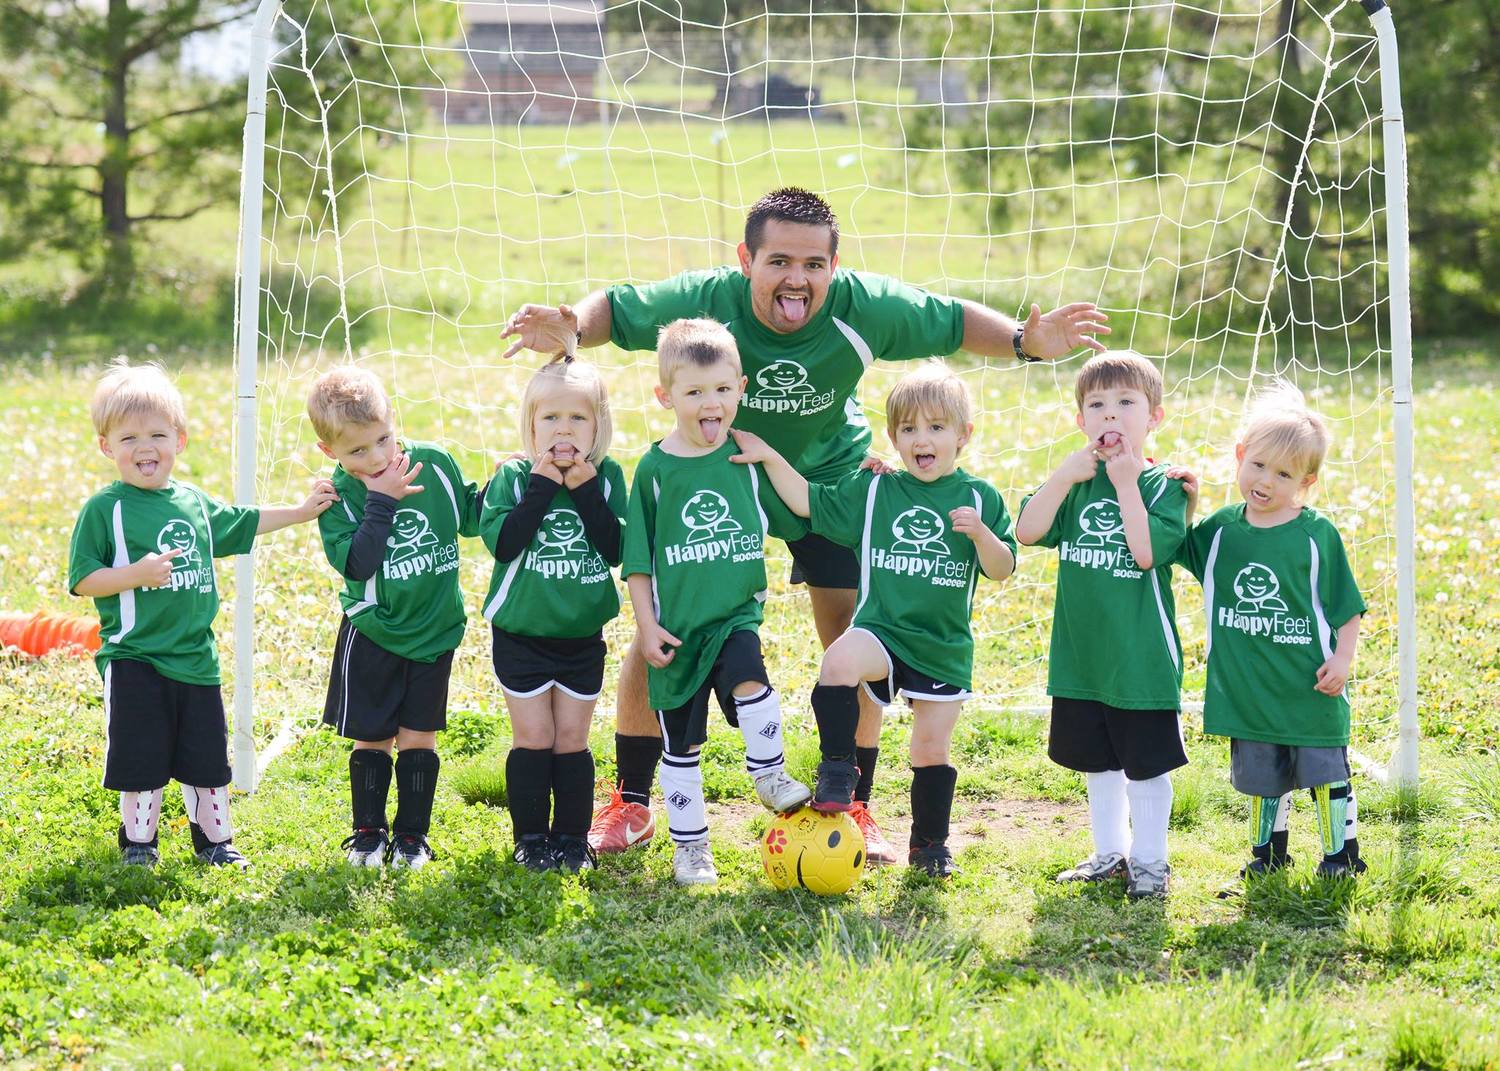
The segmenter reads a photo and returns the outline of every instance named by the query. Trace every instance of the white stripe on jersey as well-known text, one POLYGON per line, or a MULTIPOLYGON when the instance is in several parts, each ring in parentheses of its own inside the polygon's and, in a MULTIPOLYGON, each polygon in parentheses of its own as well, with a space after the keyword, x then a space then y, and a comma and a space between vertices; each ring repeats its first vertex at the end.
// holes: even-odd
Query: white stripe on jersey
POLYGON ((1215 532, 1210 548, 1204 572, 1203 585, 1204 609, 1206 619, 1205 660, 1211 652, 1214 623, 1216 587, 1215 589, 1214 571, 1223 531, 1221 527, 1215 532))
POLYGON ((871 535, 873 514, 880 478, 877 474, 872 480, 868 491, 865 512, 865 521, 861 543, 861 555, 859 597, 855 610, 856 617, 868 596, 870 585, 871 535))
MULTIPOLYGON (((119 568, 131 565, 123 525, 123 502, 116 500, 112 515, 112 523, 115 548, 113 567, 119 568)), ((136 619, 135 589, 131 588, 119 593, 120 629, 115 635, 109 638, 109 642, 117 643, 133 629, 136 619)))
POLYGON ((836 317, 831 317, 833 323, 844 336, 859 357, 864 367, 868 368, 873 363, 874 357, 872 350, 863 338, 848 324, 836 317))
POLYGON ((453 511, 456 529, 462 527, 462 521, 453 486, 447 476, 437 464, 432 464, 432 471, 436 473, 449 499, 453 511))
POLYGON ((1321 601, 1318 588, 1320 565, 1320 559, 1316 541, 1309 537, 1310 555, 1309 581, 1311 604, 1315 618, 1317 635, 1325 661, 1333 656, 1332 636, 1321 601))

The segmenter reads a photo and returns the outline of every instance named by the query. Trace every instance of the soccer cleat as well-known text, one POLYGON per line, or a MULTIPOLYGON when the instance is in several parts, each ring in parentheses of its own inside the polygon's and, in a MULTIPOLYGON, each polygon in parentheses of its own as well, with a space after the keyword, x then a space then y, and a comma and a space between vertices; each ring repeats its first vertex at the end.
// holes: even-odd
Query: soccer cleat
POLYGON ((897 861, 895 849, 886 838, 865 802, 856 800, 849 814, 864 837, 866 863, 870 865, 894 865, 897 861))
POLYGON ((619 853, 650 840, 655 830, 654 816, 648 806, 624 800, 617 786, 612 788, 611 800, 597 813, 587 835, 588 846, 600 854, 619 853))
POLYGON ((219 843, 211 843, 194 853, 199 861, 212 866, 227 866, 242 870, 250 869, 251 864, 229 840, 219 843))
POLYGON ((597 867, 597 855, 585 837, 567 834, 557 834, 552 837, 552 847, 554 854, 556 868, 574 874, 597 867))
POLYGON ((1335 856, 1326 856, 1319 864, 1316 870, 1317 877, 1328 879, 1352 878, 1364 873, 1368 869, 1366 863, 1356 856, 1350 859, 1345 853, 1335 856))
POLYGON ((908 861, 910 868, 921 871, 929 877, 941 880, 947 880, 955 874, 957 869, 950 850, 944 842, 910 847, 908 861))
POLYGON ((709 840, 705 837, 699 840, 676 844, 673 865, 674 880, 680 885, 712 885, 717 883, 718 877, 709 840))
POLYGON ((859 771, 855 763, 845 760, 833 760, 826 759, 818 763, 816 785, 811 805, 813 809, 822 812, 847 812, 852 810, 854 805, 853 795, 858 781, 859 771))
POLYGON ((778 766, 757 774, 754 779, 755 790, 762 804, 769 810, 779 813, 787 813, 797 810, 811 798, 812 792, 806 785, 790 777, 783 767, 778 766))
POLYGON ((1063 871, 1056 875, 1055 881, 1059 883, 1088 882, 1098 883, 1115 879, 1128 877, 1128 868, 1123 855, 1116 853, 1109 853, 1102 855, 1095 853, 1074 867, 1063 871))
POLYGON ((153 867, 159 862, 159 851, 156 843, 141 843, 127 842, 121 847, 122 861, 125 865, 132 866, 153 867))
POLYGON ((347 851, 347 857, 349 864, 358 867, 380 868, 384 865, 389 841, 387 831, 383 828, 362 828, 356 830, 342 842, 341 849, 347 851))
POLYGON ((522 836, 513 850, 513 860, 532 872, 542 873, 558 869, 558 859, 549 837, 545 834, 528 834, 522 836))
POLYGON ((1136 900, 1149 898, 1166 899, 1170 884, 1170 867, 1166 861, 1141 862, 1133 859, 1128 864, 1129 873, 1126 891, 1127 897, 1136 900))
POLYGON ((424 835, 409 833, 397 833, 392 840, 388 852, 388 860, 394 868, 420 869, 436 857, 424 835))

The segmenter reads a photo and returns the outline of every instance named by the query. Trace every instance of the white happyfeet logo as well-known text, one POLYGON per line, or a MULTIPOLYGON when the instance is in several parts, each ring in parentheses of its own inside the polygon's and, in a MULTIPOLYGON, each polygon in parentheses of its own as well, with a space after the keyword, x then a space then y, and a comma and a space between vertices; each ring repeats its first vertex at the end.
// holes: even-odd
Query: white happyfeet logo
POLYGON ((166 553, 176 550, 183 552, 171 562, 173 570, 197 567, 201 562, 201 557, 196 545, 196 532, 189 522, 180 518, 169 521, 158 533, 156 541, 159 552, 166 553))
POLYGON ((945 530, 944 522, 938 513, 926 507, 916 506, 908 509, 896 517, 892 524, 892 532, 895 538, 891 548, 891 553, 907 555, 951 556, 950 550, 942 538, 945 530))
POLYGON ((1109 544, 1123 544, 1123 521, 1118 501, 1111 499, 1104 499, 1090 503, 1080 512, 1079 521, 1082 532, 1077 541, 1078 546, 1101 546, 1109 544))
POLYGON ((536 535, 542 546, 536 552, 537 559, 552 559, 565 558, 571 553, 585 551, 585 529, 580 516, 574 510, 560 508, 549 511, 544 517, 536 535))
POLYGON ((712 539, 724 532, 737 532, 742 530, 742 526, 730 516, 730 509, 726 499, 716 491, 700 490, 690 497, 683 507, 681 519, 690 530, 686 543, 693 544, 712 539))
POLYGON ((1251 562, 1239 571, 1231 585, 1238 601, 1234 612, 1259 614, 1269 611, 1288 611, 1287 603, 1279 596, 1279 581, 1273 570, 1261 563, 1251 562))
POLYGON ((756 381, 759 388, 759 396, 767 398, 785 398, 796 395, 804 395, 813 393, 813 387, 807 383, 808 371, 800 364, 794 361, 783 359, 772 362, 756 374, 756 381))
POLYGON ((398 563, 419 553, 421 548, 435 546, 438 542, 436 535, 431 532, 428 520, 424 514, 414 509, 400 509, 395 513, 387 543, 391 551, 388 562, 398 563))

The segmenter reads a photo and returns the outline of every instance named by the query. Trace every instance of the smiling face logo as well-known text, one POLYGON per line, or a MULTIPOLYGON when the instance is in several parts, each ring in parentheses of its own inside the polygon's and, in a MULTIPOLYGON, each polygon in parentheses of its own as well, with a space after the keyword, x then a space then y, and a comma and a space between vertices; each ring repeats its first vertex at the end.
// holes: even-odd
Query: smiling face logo
POLYGON ((586 546, 578 546, 585 541, 585 529, 580 516, 573 509, 558 508, 550 511, 544 516, 536 537, 541 545, 537 552, 537 558, 552 559, 567 557, 570 552, 585 550, 586 546))
POLYGON ((418 554, 423 547, 436 545, 439 539, 431 532, 427 518, 420 511, 413 509, 400 509, 395 514, 386 544, 390 548, 389 561, 395 563, 418 554))
POLYGON ((1232 584, 1232 589, 1238 600, 1236 611, 1242 613, 1257 613, 1269 610, 1288 610, 1287 604, 1279 596, 1279 580, 1270 568, 1260 563, 1251 562, 1239 571, 1232 584))
POLYGON ((939 513, 925 507, 917 506, 908 509, 896 517, 892 524, 892 532, 895 538, 890 551, 895 554, 916 555, 952 556, 942 537, 946 527, 939 513))
POLYGON ((189 521, 179 518, 170 521, 159 531, 156 541, 159 553, 165 553, 175 550, 183 552, 171 562, 174 570, 194 567, 201 563, 201 557, 196 546, 196 533, 189 521))
POLYGON ((1104 499, 1089 504, 1081 511, 1079 521, 1082 533, 1077 541, 1079 545, 1101 546, 1107 544, 1123 544, 1123 521, 1118 502, 1112 499, 1104 499))
POLYGON ((759 397, 783 398, 792 395, 813 394, 813 387, 807 383, 807 373, 805 368, 798 363, 790 360, 779 360, 771 363, 756 374, 756 381, 760 389, 759 397))
POLYGON ((700 490, 691 496, 684 505, 681 515, 683 523, 691 530, 686 542, 690 544, 711 539, 722 532, 737 532, 742 530, 742 526, 730 516, 730 510, 726 499, 716 491, 700 490))

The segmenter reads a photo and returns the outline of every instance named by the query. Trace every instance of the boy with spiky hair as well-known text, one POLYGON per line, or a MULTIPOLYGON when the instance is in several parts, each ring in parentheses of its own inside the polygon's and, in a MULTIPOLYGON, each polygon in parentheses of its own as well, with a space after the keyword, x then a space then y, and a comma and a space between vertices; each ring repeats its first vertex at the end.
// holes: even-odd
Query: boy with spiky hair
POLYGON ((1112 351, 1087 361, 1076 380, 1077 425, 1087 438, 1035 493, 1024 498, 1015 532, 1020 543, 1056 548, 1060 556, 1047 685, 1053 702, 1048 754, 1055 763, 1086 774, 1094 851, 1088 859, 1056 876, 1059 882, 1102 881, 1125 876, 1130 897, 1165 897, 1169 886, 1167 832, 1172 800, 1170 771, 1187 763, 1180 727, 1181 649, 1176 630, 1170 568, 1185 535, 1187 498, 1181 482, 1144 457, 1145 440, 1163 419, 1161 374, 1152 362, 1131 351, 1112 351))
POLYGON ((458 537, 478 535, 481 492, 475 484, 466 483, 455 459, 437 444, 403 441, 396 436, 392 408, 380 380, 369 370, 346 364, 319 377, 309 394, 308 409, 321 452, 337 462, 332 481, 340 502, 319 519, 325 555, 346 581, 340 599, 344 612, 334 654, 323 720, 353 742, 349 760, 353 831, 342 845, 352 866, 420 868, 434 856, 427 840, 439 766, 435 734, 445 728, 451 658, 465 631, 466 613, 459 585, 458 537), (394 824, 387 824, 386 800, 394 774, 398 800, 394 824))
POLYGON ((335 499, 328 480, 316 480, 310 495, 299 507, 256 508, 226 505, 171 475, 177 457, 188 445, 187 425, 182 395, 158 364, 132 366, 122 357, 113 362, 96 389, 90 411, 100 451, 115 463, 120 479, 87 500, 75 525, 70 546, 69 591, 94 599, 101 624, 97 665, 103 677, 106 747, 103 787, 120 792, 119 846, 126 864, 152 866, 159 860, 158 825, 164 787, 171 778, 181 783, 196 858, 208 864, 242 869, 250 865, 233 843, 229 809, 228 741, 213 623, 219 604, 213 558, 248 553, 258 535, 317 518, 335 499))
POLYGON ((647 685, 664 741, 662 780, 674 852, 674 880, 685 885, 714 884, 718 878, 710 846, 699 754, 707 735, 709 697, 714 693, 728 721, 739 728, 746 746, 746 765, 761 803, 774 812, 794 810, 810 797, 810 789, 786 775, 779 700, 766 672, 758 632, 767 586, 764 551, 767 535, 796 540, 807 528, 787 510, 758 466, 731 463, 737 448, 729 433, 746 384, 734 338, 723 325, 709 319, 679 320, 663 328, 657 347, 660 383, 655 396, 676 417, 676 428, 648 451, 636 470, 627 515, 622 566, 636 617, 639 645, 648 664, 647 685))
POLYGON ((1208 631, 1208 667, 1204 709, 1204 732, 1230 737, 1231 783, 1250 798, 1252 857, 1241 873, 1247 879, 1290 865, 1285 822, 1294 788, 1310 791, 1322 840, 1321 877, 1344 877, 1365 871, 1357 840, 1357 810, 1348 761, 1350 708, 1346 692, 1365 606, 1351 571, 1339 533, 1328 519, 1303 503, 1328 449, 1329 433, 1321 418, 1307 407, 1297 387, 1278 381, 1257 397, 1234 451, 1241 503, 1227 506, 1192 526, 1179 559, 1202 582, 1208 631))

